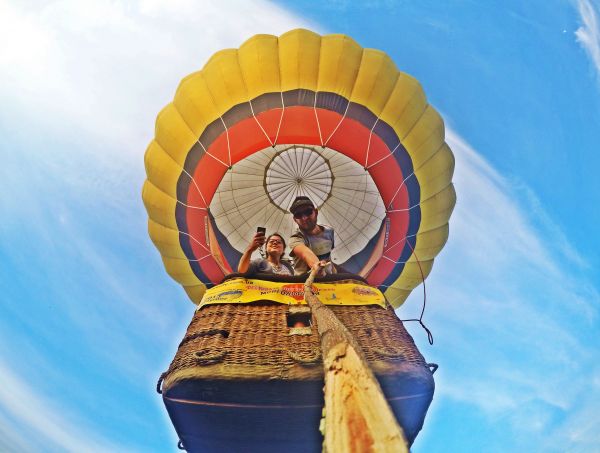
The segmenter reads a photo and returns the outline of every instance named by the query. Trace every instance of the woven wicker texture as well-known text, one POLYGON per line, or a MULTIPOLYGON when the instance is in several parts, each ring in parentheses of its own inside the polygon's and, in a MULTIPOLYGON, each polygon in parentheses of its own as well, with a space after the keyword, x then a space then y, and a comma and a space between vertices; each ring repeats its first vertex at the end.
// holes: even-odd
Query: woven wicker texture
MULTIPOLYGON (((290 335, 287 318, 290 306, 265 301, 251 304, 230 304, 206 306, 196 312, 169 368, 164 375, 164 389, 168 388, 183 379, 280 379, 311 380, 323 378, 319 336, 313 319, 309 335, 290 335)), ((330 308, 354 335, 362 349, 373 371, 379 375, 390 375, 417 369, 428 369, 424 359, 416 347, 413 340, 393 310, 374 306, 331 306, 330 308)))

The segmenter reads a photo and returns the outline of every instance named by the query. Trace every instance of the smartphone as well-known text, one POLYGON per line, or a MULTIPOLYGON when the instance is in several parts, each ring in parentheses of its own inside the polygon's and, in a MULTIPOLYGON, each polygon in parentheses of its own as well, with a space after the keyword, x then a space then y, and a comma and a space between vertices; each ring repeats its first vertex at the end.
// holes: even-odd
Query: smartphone
POLYGON ((259 233, 263 235, 263 236, 266 235, 266 228, 264 227, 257 227, 257 233, 259 233))

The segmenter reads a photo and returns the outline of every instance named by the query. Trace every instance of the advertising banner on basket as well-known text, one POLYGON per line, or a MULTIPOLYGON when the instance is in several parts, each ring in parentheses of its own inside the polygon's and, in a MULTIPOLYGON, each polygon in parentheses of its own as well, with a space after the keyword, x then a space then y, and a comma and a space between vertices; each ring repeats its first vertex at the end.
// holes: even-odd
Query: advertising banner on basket
MULTIPOLYGON (((198 308, 211 304, 236 303, 247 303, 267 300, 290 305, 305 304, 303 283, 286 283, 261 280, 239 278, 227 281, 207 290, 202 299, 198 308)), ((385 308, 385 299, 381 291, 370 286, 353 283, 314 283, 313 287, 315 293, 324 304, 331 305, 379 305, 385 308)))

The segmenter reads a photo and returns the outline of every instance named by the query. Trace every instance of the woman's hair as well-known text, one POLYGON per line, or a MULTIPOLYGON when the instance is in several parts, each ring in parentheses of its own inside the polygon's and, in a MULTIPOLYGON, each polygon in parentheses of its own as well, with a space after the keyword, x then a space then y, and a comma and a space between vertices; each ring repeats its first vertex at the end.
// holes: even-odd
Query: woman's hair
POLYGON ((276 236, 281 239, 281 240, 283 244, 283 248, 284 252, 282 253, 282 257, 285 253, 286 243, 284 239, 281 234, 280 234, 276 232, 271 234, 267 237, 265 244, 266 243, 274 236, 276 236))

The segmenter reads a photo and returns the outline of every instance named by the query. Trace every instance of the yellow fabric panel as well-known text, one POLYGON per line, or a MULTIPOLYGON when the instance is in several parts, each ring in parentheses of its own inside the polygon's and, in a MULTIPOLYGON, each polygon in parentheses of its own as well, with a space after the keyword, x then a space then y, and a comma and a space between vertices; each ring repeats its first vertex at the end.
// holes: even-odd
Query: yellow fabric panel
POLYGON ((419 260, 420 266, 414 259, 414 254, 406 264, 400 276, 391 286, 408 291, 410 291, 423 282, 423 278, 427 278, 432 268, 434 260, 419 260), (423 274, 420 273, 422 269, 423 274))
POLYGON ((421 220, 420 231, 423 232, 437 228, 447 223, 453 210, 456 200, 456 194, 453 184, 450 184, 443 190, 427 200, 421 202, 421 220))
POLYGON ((317 34, 304 29, 296 29, 279 36, 279 56, 281 80, 281 88, 283 92, 300 88, 316 91, 317 85, 321 37, 317 34))
POLYGON ((447 241, 449 234, 449 225, 446 223, 440 227, 424 232, 418 234, 415 249, 415 253, 419 260, 425 260, 425 261, 433 259, 442 249, 447 241))
POLYGON ((192 286, 183 286, 186 293, 190 299, 195 305, 199 304, 203 296, 206 291, 206 286, 202 284, 198 285, 192 286))
POLYGON ((166 227, 177 230, 177 226, 175 216, 175 210, 177 202, 175 199, 169 196, 154 185, 150 181, 146 180, 142 190, 142 198, 147 211, 150 218, 166 227))
POLYGON ((177 198, 176 188, 178 179, 181 173, 182 169, 180 165, 172 159, 157 142, 153 140, 148 147, 146 151, 144 161, 148 180, 152 182, 155 186, 173 198, 177 198))
POLYGON ((419 182, 421 190, 421 199, 425 200, 447 187, 451 182, 455 163, 454 156, 445 142, 442 147, 427 161, 415 172, 415 174, 419 182))
POLYGON ((162 256, 163 263, 168 274, 175 280, 184 286, 193 286, 202 284, 194 274, 187 259, 179 259, 162 256))
POLYGON ((197 142, 197 138, 188 126, 179 113, 175 106, 171 103, 166 106, 159 114, 157 118, 155 132, 155 140, 182 168, 188 153, 193 144, 197 142))
POLYGON ((213 97, 214 102, 220 115, 222 115, 233 106, 249 100, 245 83, 239 63, 236 49, 225 49, 214 54, 204 67, 202 71, 205 80, 209 90, 213 97))
POLYGON ((162 255, 170 258, 187 259, 181 247, 179 239, 179 231, 164 226, 154 221, 150 218, 148 221, 148 230, 150 238, 162 255))
POLYGON ((409 291, 402 289, 393 287, 389 287, 384 293, 387 300, 394 308, 398 308, 402 305, 409 295, 411 291, 409 291))
POLYGON ((247 88, 247 92, 249 99, 253 99, 266 92, 281 92, 279 64, 279 60, 278 37, 271 35, 262 34, 254 36, 242 44, 238 52, 239 65, 247 88))
POLYGON ((417 169, 435 153, 443 145, 445 131, 444 124, 442 119, 435 109, 428 105, 422 115, 402 141, 410 156, 413 162, 413 168, 417 169))
POLYGON ((202 72, 196 72, 182 80, 177 90, 173 103, 187 124, 198 138, 207 126, 220 117, 221 112, 219 112, 207 85, 204 76, 202 72))
POLYGON ((421 86, 417 80, 405 73, 400 73, 395 85, 385 106, 380 115, 380 119, 388 123, 395 131, 401 141, 402 141, 426 109, 427 101, 421 86))
MULTIPOLYGON (((305 305, 303 283, 293 283, 275 282, 257 279, 234 278, 226 281, 207 290, 199 306, 214 304, 261 302, 265 300, 290 305, 305 305)), ((379 289, 363 284, 337 282, 339 283, 314 283, 313 286, 322 304, 331 305, 355 306, 362 305, 379 305, 385 308, 385 298, 379 289)))
POLYGON ((351 97, 351 101, 359 103, 365 106, 373 113, 377 116, 379 116, 387 103, 399 76, 398 69, 388 55, 381 51, 373 49, 364 49, 363 52, 361 63, 351 97))
POLYGON ((336 35, 324 35, 321 40, 319 71, 318 84, 317 90, 323 92, 334 92, 349 100, 350 98, 361 62, 363 49, 351 38, 345 35, 336 35))

